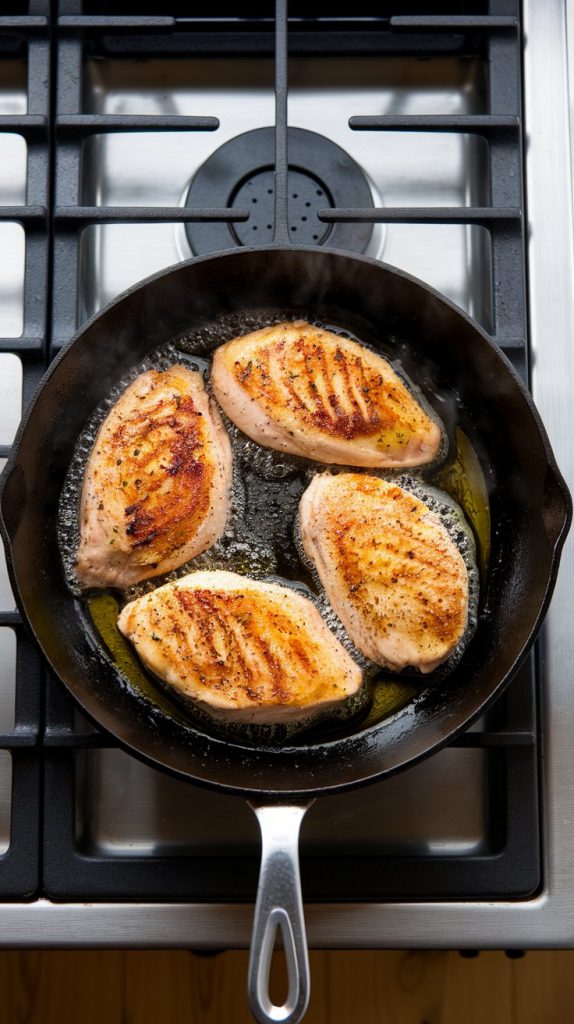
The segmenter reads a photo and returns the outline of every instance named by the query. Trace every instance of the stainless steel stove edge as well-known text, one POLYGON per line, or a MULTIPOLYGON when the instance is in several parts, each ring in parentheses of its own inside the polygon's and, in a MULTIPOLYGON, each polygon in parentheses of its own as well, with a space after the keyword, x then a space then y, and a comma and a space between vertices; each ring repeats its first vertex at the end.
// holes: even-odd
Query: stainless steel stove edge
MULTIPOLYGON (((552 680, 552 687, 544 685, 544 888, 538 897, 528 900, 485 902, 426 902, 307 905, 306 914, 310 946, 325 948, 533 948, 574 946, 574 756, 572 752, 574 713, 569 674, 574 664, 574 631, 570 620, 574 599, 574 540, 571 536, 565 547, 557 587, 544 629, 543 680, 552 680)), ((524 0, 525 120, 528 152, 526 174, 529 232, 529 292, 534 394, 567 483, 574 488, 570 386, 574 380, 574 293, 574 235, 572 217, 570 125, 568 59, 574 68, 574 0, 524 0), (552 347, 538 343, 545 334, 554 336, 552 347)), ((235 948, 249 945, 253 907, 239 904, 77 903, 55 904, 45 900, 0 905, 0 947, 140 947, 235 948)))
MULTIPOLYGON (((534 900, 516 902, 360 903, 307 905, 305 912, 309 945, 316 948, 446 948, 512 949, 520 948, 566 947, 574 945, 574 917, 572 896, 565 892, 569 885, 567 876, 561 890, 547 891, 534 900)), ((102 948, 106 947, 216 949, 246 948, 249 944, 253 912, 252 906, 234 904, 78 903, 54 904, 43 899, 27 904, 9 904, 0 909, 0 947, 102 948)))

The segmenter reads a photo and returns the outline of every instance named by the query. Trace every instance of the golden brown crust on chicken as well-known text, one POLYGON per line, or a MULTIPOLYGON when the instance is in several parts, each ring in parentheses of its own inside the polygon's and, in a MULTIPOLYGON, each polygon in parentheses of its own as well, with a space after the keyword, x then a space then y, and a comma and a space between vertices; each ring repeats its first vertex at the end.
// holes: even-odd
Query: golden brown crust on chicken
POLYGON ((329 463, 376 467, 411 466, 430 462, 437 456, 442 436, 439 425, 428 415, 387 361, 358 343, 301 321, 277 324, 234 339, 219 347, 214 354, 211 380, 215 396, 230 419, 255 441, 272 448, 329 463))
POLYGON ((86 467, 81 502, 81 541, 77 557, 76 575, 84 586, 126 586, 173 569, 212 545, 223 531, 227 514, 231 469, 231 446, 217 410, 210 403, 200 374, 178 364, 164 371, 150 370, 137 377, 111 409, 99 431, 86 467))
POLYGON ((134 645, 145 666, 185 697, 221 720, 271 723, 306 718, 340 703, 361 688, 362 672, 331 632, 312 602, 296 591, 274 583, 260 582, 225 571, 205 571, 189 574, 126 605, 118 620, 119 629, 134 645))
POLYGON ((304 549, 315 565, 330 602, 356 646, 375 663, 397 670, 413 665, 423 672, 432 671, 451 654, 463 636, 467 627, 469 585, 467 569, 461 554, 438 517, 423 501, 397 485, 369 475, 346 473, 334 476, 326 474, 316 476, 302 497, 300 505, 300 529, 304 549))

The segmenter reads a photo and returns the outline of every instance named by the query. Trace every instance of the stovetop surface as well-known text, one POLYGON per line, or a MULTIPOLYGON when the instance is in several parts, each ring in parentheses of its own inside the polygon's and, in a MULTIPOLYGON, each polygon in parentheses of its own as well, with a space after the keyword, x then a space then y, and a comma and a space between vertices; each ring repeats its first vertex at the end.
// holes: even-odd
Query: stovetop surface
MULTIPOLYGON (((41 26, 23 23, 7 37, 16 41, 0 59, 0 111, 18 118, 9 132, 0 122, 0 202, 4 208, 44 203, 50 214, 6 217, 0 223, 0 270, 7 301, 0 305, 0 456, 6 454, 21 412, 47 360, 86 318, 135 281, 193 254, 185 226, 185 201, 195 173, 230 138, 273 123, 273 68, 269 30, 262 24, 253 33, 228 22, 178 26, 168 35, 131 26, 129 36, 97 4, 61 3, 58 22, 41 26), (218 118, 217 130, 165 130, 165 117, 218 118), (36 81, 51 66, 51 99, 36 81), (173 219, 153 220, 156 207, 173 209, 173 219), (101 217, 105 207, 118 207, 112 224, 101 217), (150 119, 147 132, 130 119, 142 115, 150 119), (43 114, 44 127, 33 126, 29 119, 43 114)), ((515 3, 481 9, 476 24, 421 31, 419 23, 375 36, 357 21, 346 24, 347 43, 317 25, 293 24, 289 124, 328 137, 362 166, 376 210, 366 252, 413 273, 445 293, 490 331, 527 380, 520 80, 520 37, 515 3), (370 130, 352 130, 350 117, 380 119, 370 130), (478 22, 485 13, 499 19, 493 27, 478 22)), ((40 891, 57 898, 143 898, 250 899, 255 891, 258 853, 257 827, 243 801, 185 785, 140 764, 82 722, 56 680, 47 675, 17 616, 0 568, 0 744, 0 893, 10 898, 40 891), (30 736, 30 746, 18 747, 14 734, 30 736)), ((320 801, 309 812, 302 838, 304 887, 310 899, 350 899, 526 896, 541 886, 539 793, 541 740, 534 655, 502 699, 470 733, 423 764, 370 788, 320 801)))
MULTIPOLYGON (((376 206, 477 207, 488 205, 488 147, 484 139, 472 134, 431 133, 425 138, 424 176, 420 174, 420 136, 415 132, 384 132, 373 138, 373 133, 353 131, 348 122, 353 115, 462 115, 487 111, 485 64, 474 58, 444 58, 428 62, 412 59, 338 57, 293 57, 290 62, 289 125, 319 134, 340 145, 364 170, 376 206)), ((85 146, 82 168, 82 200, 86 205, 177 206, 184 203, 190 183, 199 169, 227 140, 274 123, 273 61, 237 58, 209 60, 89 61, 85 70, 84 102, 88 113, 112 115, 215 115, 221 122, 216 132, 162 133, 161 145, 153 133, 96 136, 85 146)), ((491 265, 488 233, 480 224, 373 224, 373 235, 364 252, 416 275, 451 298, 489 329, 492 325, 491 265)), ((183 224, 141 224, 95 226, 85 231, 80 289, 81 315, 91 315, 132 283, 193 254, 183 224)), ((235 239, 229 227, 222 244, 231 247, 235 239)), ((338 247, 335 238, 325 242, 338 247)))

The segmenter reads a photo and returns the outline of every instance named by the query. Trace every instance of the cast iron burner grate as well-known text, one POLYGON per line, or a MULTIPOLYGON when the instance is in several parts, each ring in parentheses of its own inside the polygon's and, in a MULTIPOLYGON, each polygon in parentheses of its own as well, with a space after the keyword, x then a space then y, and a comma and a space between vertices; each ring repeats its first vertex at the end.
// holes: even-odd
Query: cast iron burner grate
MULTIPOLYGON (((23 336, 0 338, 0 351, 18 354, 23 367, 23 406, 27 404, 48 361, 78 328, 83 232, 105 225, 190 224, 197 253, 235 246, 255 233, 247 182, 273 165, 273 152, 254 161, 253 138, 273 133, 266 127, 244 138, 243 159, 222 182, 221 203, 210 193, 203 204, 194 189, 215 156, 197 173, 187 206, 110 205, 99 195, 97 205, 83 205, 82 156, 91 137, 133 132, 186 133, 218 131, 217 109, 192 115, 85 112, 85 60, 127 60, 238 56, 257 61, 274 53, 273 17, 243 18, 212 3, 209 21, 187 5, 163 0, 161 16, 155 4, 109 4, 102 0, 22 0, 23 16, 0 15, 0 63, 18 56, 27 67, 27 114, 1 114, 0 128, 25 137, 28 155, 27 205, 0 207, 0 219, 20 222, 27 236, 23 336), (209 240, 203 248, 198 231, 209 240)), ((434 14, 392 14, 393 5, 383 3, 379 17, 362 19, 354 9, 343 16, 292 17, 289 34, 290 54, 352 59, 359 67, 362 56, 409 56, 420 61, 470 56, 483 58, 488 101, 484 112, 435 114, 406 110, 365 115, 359 108, 348 124, 353 132, 367 132, 374 147, 390 132, 444 132, 481 137, 487 153, 490 193, 488 206, 383 206, 362 175, 356 182, 360 195, 352 196, 353 173, 345 174, 345 193, 339 193, 339 156, 354 167, 353 160, 331 143, 324 161, 305 148, 305 161, 298 156, 298 139, 311 133, 289 129, 289 157, 295 172, 305 169, 325 192, 321 231, 310 232, 334 247, 364 252, 375 224, 479 225, 489 236, 492 254, 493 337, 525 380, 529 377, 524 284, 525 239, 523 221, 519 3, 515 0, 492 0, 460 15, 460 5, 438 4, 434 14)), ((91 754, 116 748, 114 738, 79 721, 69 695, 48 671, 43 709, 44 665, 16 610, 0 607, 0 627, 16 631, 17 659, 14 729, 0 737, 0 752, 9 752, 13 764, 10 845, 0 859, 0 897, 13 899, 39 891, 58 899, 253 900, 259 859, 255 848, 239 858, 231 848, 203 855, 192 846, 177 853, 111 855, 83 844, 77 782, 91 754)), ((429 847, 412 853, 390 846, 374 849, 349 845, 341 854, 303 854, 304 893, 309 900, 454 899, 505 899, 534 893, 541 882, 541 825, 538 791, 542 733, 538 719, 534 654, 480 727, 457 738, 451 746, 479 750, 488 762, 486 789, 488 832, 485 847, 454 854, 429 847)), ((298 242, 305 212, 295 206, 291 212, 298 242)), ((301 188, 300 179, 293 179, 288 205, 301 188)), ((9 455, 9 445, 0 445, 0 459, 9 455)))
MULTIPOLYGON (((275 224, 275 185, 274 181, 275 135, 273 126, 242 133, 221 146, 201 166, 191 182, 185 205, 189 209, 226 208, 250 211, 248 220, 234 223, 186 223, 186 232, 193 255, 202 255, 227 249, 234 245, 269 244, 273 239, 275 224)), ((326 224, 318 218, 319 210, 347 205, 365 209, 374 209, 372 191, 364 171, 341 147, 318 133, 298 128, 288 128, 289 178, 289 232, 294 244, 330 246, 359 253, 365 253, 373 232, 373 224, 347 223, 326 224)))

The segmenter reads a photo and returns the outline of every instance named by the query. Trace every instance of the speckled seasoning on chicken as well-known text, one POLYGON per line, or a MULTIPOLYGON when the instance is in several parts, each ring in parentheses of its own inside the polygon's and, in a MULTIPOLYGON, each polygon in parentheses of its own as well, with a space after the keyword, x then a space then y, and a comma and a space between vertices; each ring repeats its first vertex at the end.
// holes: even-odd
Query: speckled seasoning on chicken
POLYGON ((83 587, 124 587, 171 570, 210 547, 223 533, 228 512, 232 466, 230 443, 219 414, 206 393, 201 374, 177 364, 164 371, 150 370, 138 376, 114 405, 99 430, 85 470, 80 509, 81 538, 76 561, 76 574, 83 587))
POLYGON ((469 573, 460 551, 436 512, 411 492, 394 483, 366 474, 344 473, 333 475, 327 473, 316 476, 301 498, 299 514, 300 535, 306 555, 314 565, 332 606, 357 648, 376 664, 395 670, 414 667, 425 673, 433 671, 455 651, 467 629, 469 614, 469 573))
POLYGON ((229 341, 215 350, 211 379, 215 396, 230 419, 249 437, 267 447, 327 463, 368 467, 406 467, 427 464, 435 460, 441 447, 443 433, 439 424, 421 405, 388 361, 360 344, 302 321, 276 324, 229 341))
POLYGON ((362 673, 308 598, 291 588, 270 582, 263 582, 226 571, 200 571, 185 576, 129 603, 119 615, 118 628, 132 643, 145 666, 188 701, 221 720, 254 723, 278 723, 310 719, 355 695, 361 689, 362 673))

